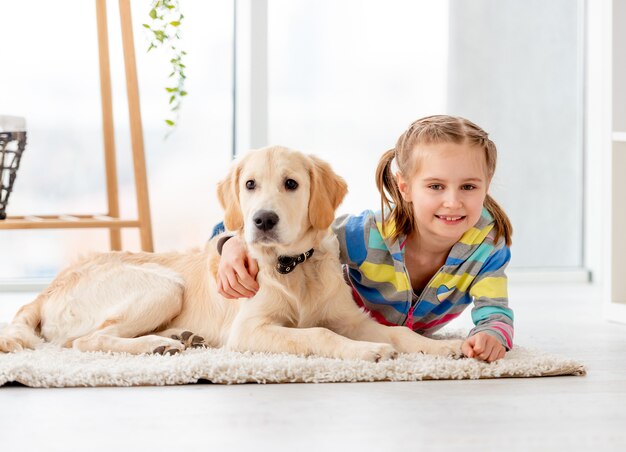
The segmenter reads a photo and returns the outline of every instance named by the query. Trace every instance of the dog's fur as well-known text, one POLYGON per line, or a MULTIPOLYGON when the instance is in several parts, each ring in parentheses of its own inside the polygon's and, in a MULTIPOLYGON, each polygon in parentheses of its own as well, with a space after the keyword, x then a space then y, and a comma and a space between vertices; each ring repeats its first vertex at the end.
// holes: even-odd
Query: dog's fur
POLYGON ((437 341, 420 336, 407 328, 382 326, 356 305, 342 276, 337 239, 329 228, 337 207, 347 192, 346 183, 319 159, 280 147, 270 147, 248 153, 234 164, 228 175, 218 186, 218 195, 225 212, 225 226, 243 236, 251 255, 259 261, 258 281, 261 288, 252 299, 227 300, 217 293, 215 276, 219 259, 214 238, 205 248, 182 253, 139 253, 115 252, 92 255, 65 270, 31 303, 22 307, 11 324, 0 334, 0 351, 9 352, 33 347, 43 340, 83 351, 108 351, 134 353, 175 353, 189 347, 203 345, 240 350, 275 352, 375 361, 393 358, 400 352, 417 352, 460 357, 461 340, 437 341), (313 248, 315 254, 288 274, 280 274, 275 267, 278 255, 297 255, 313 248), (258 215, 262 211, 275 213, 276 224, 260 229, 258 215))

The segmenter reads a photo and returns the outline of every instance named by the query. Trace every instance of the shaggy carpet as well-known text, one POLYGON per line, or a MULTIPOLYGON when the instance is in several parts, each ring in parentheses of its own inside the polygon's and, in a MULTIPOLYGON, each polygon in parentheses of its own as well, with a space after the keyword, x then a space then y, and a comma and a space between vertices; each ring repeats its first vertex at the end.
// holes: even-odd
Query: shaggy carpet
MULTIPOLYGON (((38 349, 0 355, 0 385, 15 382, 32 387, 132 386, 149 385, 172 385, 205 382, 224 384, 257 383, 392 381, 414 381, 421 380, 556 376, 561 375, 585 375, 586 371, 584 365, 576 361, 517 346, 502 360, 489 364, 472 359, 454 359, 414 354, 403 354, 394 360, 374 363, 315 357, 302 357, 288 354, 242 353, 217 349, 190 349, 172 356, 93 352, 84 353, 43 343, 38 349)), ((458 334, 445 334, 445 337, 463 337, 458 334)))

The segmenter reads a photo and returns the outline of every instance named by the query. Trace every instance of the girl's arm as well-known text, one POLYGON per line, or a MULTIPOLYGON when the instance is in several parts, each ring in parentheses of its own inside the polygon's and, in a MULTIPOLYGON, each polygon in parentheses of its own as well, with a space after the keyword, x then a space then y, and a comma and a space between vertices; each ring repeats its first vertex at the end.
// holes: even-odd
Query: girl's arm
MULTIPOLYGON (((221 256, 217 272, 218 292, 227 299, 249 298, 255 295, 259 288, 256 278, 258 271, 258 263, 248 255, 243 241, 237 236, 228 237, 224 236, 227 240, 219 241, 218 245, 221 256)), ((343 215, 337 218, 332 225, 333 232, 338 236, 340 254, 340 260, 342 264, 351 264, 350 253, 354 254, 354 243, 363 241, 363 233, 359 235, 358 230, 363 221, 362 215, 358 216, 343 215), (349 250, 347 240, 353 240, 349 250)), ((223 231, 223 224, 214 227, 214 235, 223 231)))
POLYGON ((346 226, 351 217, 351 216, 347 214, 339 217, 335 219, 331 226, 333 231, 337 237, 339 244, 340 255, 339 256, 340 262, 343 264, 347 264, 348 254, 346 246, 346 226))
POLYGON ((254 296, 259 288, 256 278, 258 271, 258 264, 256 260, 247 255, 247 251, 242 239, 237 236, 233 236, 221 244, 221 256, 218 267, 217 274, 217 288, 219 293, 227 299, 250 298, 254 296))
POLYGON ((358 215, 351 215, 347 214, 337 217, 332 225, 332 230, 336 234, 339 244, 340 253, 339 258, 341 263, 357 269, 366 258, 367 252, 367 238, 370 228, 375 226, 375 221, 374 212, 367 210, 358 215))
POLYGON ((474 336, 481 331, 497 338, 502 345, 508 350, 512 349, 514 330, 513 325, 514 315, 508 304, 507 278, 504 271, 510 260, 510 249, 501 241, 495 248, 487 259, 470 287, 469 292, 473 299, 474 306, 471 314, 475 327, 470 331, 469 336, 474 336))

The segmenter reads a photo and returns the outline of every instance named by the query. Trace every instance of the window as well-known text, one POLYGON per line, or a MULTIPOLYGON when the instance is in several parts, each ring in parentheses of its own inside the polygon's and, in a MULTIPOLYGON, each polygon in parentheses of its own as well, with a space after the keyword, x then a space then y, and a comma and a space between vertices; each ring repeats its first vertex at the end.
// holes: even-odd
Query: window
MULTIPOLYGON (((22 2, 0 0, 0 10, 6 19, 0 29, 0 40, 3 44, 3 69, 0 73, 0 114, 25 116, 28 130, 28 142, 7 211, 11 215, 106 212, 95 6, 93 1, 63 0, 63 7, 45 0, 22 2)), ((155 247, 158 252, 203 245, 211 232, 209 226, 220 220, 222 214, 215 193, 216 182, 225 174, 231 154, 233 2, 183 2, 185 19, 181 45, 187 52, 187 92, 178 129, 166 139, 165 118, 169 117, 166 90, 169 72, 168 54, 156 51, 146 52, 148 45, 142 24, 148 21, 149 3, 132 2, 135 41, 155 247)), ((104 230, 73 230, 0 231, 0 279, 26 278, 50 278, 64 265, 86 251, 108 250, 108 232, 104 230)), ((134 216, 136 210, 131 161, 124 74, 117 2, 108 1, 108 21, 121 209, 124 217, 134 216)), ((129 228, 123 235, 124 248, 140 249, 137 231, 129 228)))
MULTIPOLYGON (((267 70, 268 83, 252 87, 263 95, 251 98, 267 102, 267 117, 252 117, 253 124, 269 144, 282 144, 326 158, 348 182, 351 190, 339 212, 357 212, 380 205, 373 178, 378 159, 414 119, 437 112, 466 116, 486 129, 499 147, 499 163, 491 191, 512 219, 515 228, 512 268, 582 269, 584 265, 583 190, 583 42, 584 2, 530 0, 525 2, 410 0, 265 0, 266 7, 267 25, 267 53, 254 55, 267 70)), ((64 0, 64 9, 44 0, 21 2, 0 0, 3 17, 12 17, 0 29, 5 65, 0 75, 0 113, 27 117, 29 141, 9 205, 9 215, 105 211, 103 160, 94 4, 78 0, 64 0)), ((163 251, 201 245, 222 215, 215 196, 215 183, 225 174, 231 154, 232 102, 233 2, 183 2, 185 17, 182 45, 187 52, 187 92, 178 129, 165 141, 167 109, 168 58, 165 54, 145 53, 147 45, 141 23, 148 20, 148 8, 132 2, 150 196, 156 251, 163 251)), ((107 231, 1 231, 0 240, 0 272, 0 278, 49 277, 82 251, 109 248, 107 231)), ((117 148, 122 214, 131 217, 135 210, 119 28, 115 2, 108 2, 117 148)), ((139 248, 135 230, 124 233, 124 247, 139 248)), ((251 73, 249 82, 263 76, 251 73)))
POLYGON ((499 163, 491 191, 508 213, 515 227, 512 268, 578 268, 583 266, 583 166, 582 2, 556 1, 499 2, 494 0, 465 1, 355 0, 337 2, 330 0, 306 1, 270 0, 268 4, 269 120, 269 142, 285 144, 326 158, 347 180, 351 190, 341 210, 355 213, 367 208, 376 209, 379 204, 373 176, 379 155, 394 146, 397 138, 413 120, 426 115, 444 113, 465 116, 487 130, 499 148, 499 163))

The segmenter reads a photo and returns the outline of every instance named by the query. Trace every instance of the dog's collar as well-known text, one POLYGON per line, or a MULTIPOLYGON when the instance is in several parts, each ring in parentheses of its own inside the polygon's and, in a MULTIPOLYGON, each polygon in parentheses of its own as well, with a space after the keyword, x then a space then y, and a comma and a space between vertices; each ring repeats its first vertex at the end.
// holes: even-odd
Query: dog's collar
POLYGON ((313 255, 315 249, 311 249, 306 252, 296 256, 287 256, 283 255, 278 257, 278 261, 276 265, 276 269, 279 273, 283 274, 287 274, 294 270, 297 265, 304 262, 313 255))

